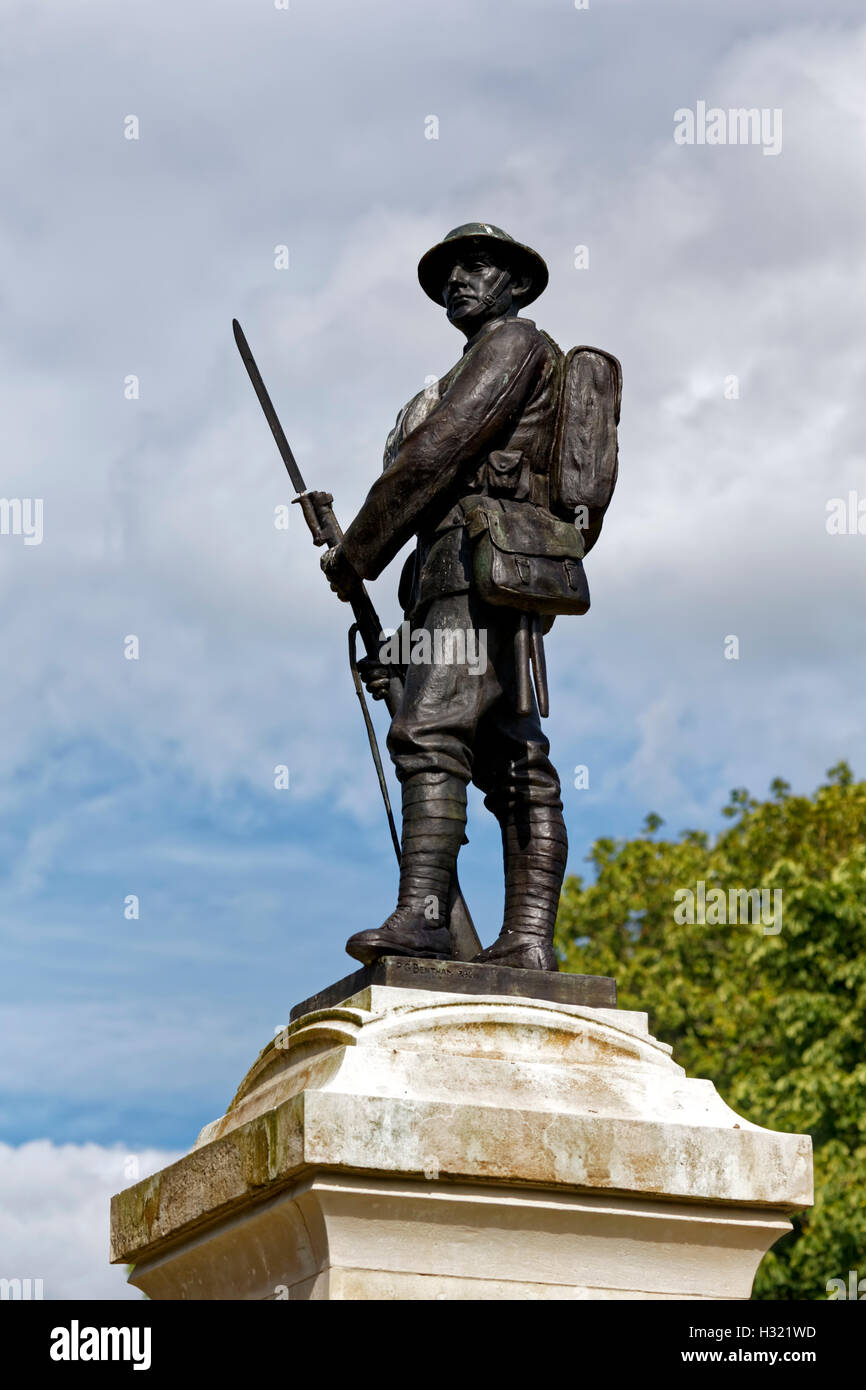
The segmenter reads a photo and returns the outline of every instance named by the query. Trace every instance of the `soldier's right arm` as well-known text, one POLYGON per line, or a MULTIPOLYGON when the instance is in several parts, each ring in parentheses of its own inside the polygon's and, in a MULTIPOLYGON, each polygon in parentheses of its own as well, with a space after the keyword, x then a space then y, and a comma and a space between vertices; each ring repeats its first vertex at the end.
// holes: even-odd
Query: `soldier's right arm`
POLYGON ((494 447, 529 399, 548 360, 549 348, 531 323, 515 318, 486 333, 471 349, 464 364, 426 419, 404 440, 391 466, 373 484, 358 514, 343 536, 342 547, 352 567, 363 578, 375 579, 417 529, 425 516, 443 495, 452 491, 463 468, 494 447))

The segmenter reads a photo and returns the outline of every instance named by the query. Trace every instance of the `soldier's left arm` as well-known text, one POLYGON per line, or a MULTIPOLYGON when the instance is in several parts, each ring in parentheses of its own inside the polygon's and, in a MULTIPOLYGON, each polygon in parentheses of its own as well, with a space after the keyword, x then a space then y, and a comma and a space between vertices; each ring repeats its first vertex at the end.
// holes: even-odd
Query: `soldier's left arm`
POLYGON ((511 421, 517 418, 531 395, 550 357, 545 341, 530 322, 515 318, 486 333, 467 353, 467 360, 428 417, 405 439, 390 467, 374 482, 361 509, 344 534, 341 549, 355 572, 364 579, 375 579, 413 534, 436 501, 453 490, 462 469, 496 446, 511 421))

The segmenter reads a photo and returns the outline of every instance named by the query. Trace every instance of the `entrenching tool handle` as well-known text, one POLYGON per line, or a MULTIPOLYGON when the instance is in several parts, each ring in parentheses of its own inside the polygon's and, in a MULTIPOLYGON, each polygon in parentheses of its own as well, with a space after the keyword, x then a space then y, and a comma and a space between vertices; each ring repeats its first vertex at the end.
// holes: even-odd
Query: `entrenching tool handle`
POLYGON ((514 647, 516 682, 516 706, 518 715, 523 716, 529 715, 532 710, 532 697, 530 671, 530 624, 531 618, 529 612, 520 612, 514 638, 514 647))
POLYGON ((530 637, 530 654, 540 717, 545 718, 549 716, 549 694, 547 680, 546 660, 544 650, 540 614, 534 613, 531 620, 530 637))
POLYGON ((532 676, 535 684, 539 715, 544 718, 549 715, 549 698, 545 657, 540 615, 521 611, 515 632, 514 643, 516 681, 516 703, 517 713, 522 716, 532 713, 532 676))

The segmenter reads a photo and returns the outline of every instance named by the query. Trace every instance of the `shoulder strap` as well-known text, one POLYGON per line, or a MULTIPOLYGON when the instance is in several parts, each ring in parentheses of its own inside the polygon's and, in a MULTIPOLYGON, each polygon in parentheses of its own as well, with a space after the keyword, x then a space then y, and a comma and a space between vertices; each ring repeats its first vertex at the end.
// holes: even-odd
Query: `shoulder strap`
MULTIPOLYGON (((543 466, 531 472, 529 483, 529 497, 530 501, 549 510, 551 499, 550 472, 552 458, 541 458, 535 460, 543 466)), ((565 356, 556 341, 544 329, 538 329, 539 333, 547 341, 553 352, 555 364, 556 419, 554 427, 553 440, 554 450, 559 432, 559 421, 561 410, 563 379, 563 367, 565 356)))

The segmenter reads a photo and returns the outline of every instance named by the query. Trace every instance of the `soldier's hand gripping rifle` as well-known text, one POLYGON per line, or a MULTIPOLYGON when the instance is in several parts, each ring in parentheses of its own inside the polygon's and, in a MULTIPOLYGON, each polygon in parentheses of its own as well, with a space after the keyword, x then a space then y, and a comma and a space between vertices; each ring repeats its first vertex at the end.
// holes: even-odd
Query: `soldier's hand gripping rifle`
MULTIPOLYGON (((334 547, 342 540, 342 532, 332 509, 333 497, 330 493, 307 489, 239 322, 233 319, 233 331, 237 346, 295 491, 294 502, 299 504, 316 546, 334 547)), ((355 619, 349 633, 350 664, 363 715, 398 862, 400 858, 400 848, 376 737, 364 696, 355 655, 355 636, 359 633, 368 658, 375 662, 380 662, 381 625, 365 585, 359 580, 346 595, 355 619)), ((449 899, 449 925, 454 959, 470 960, 482 949, 460 888, 455 869, 449 899)), ((384 698, 390 714, 396 713, 402 695, 402 680, 398 674, 390 678, 384 698)))

